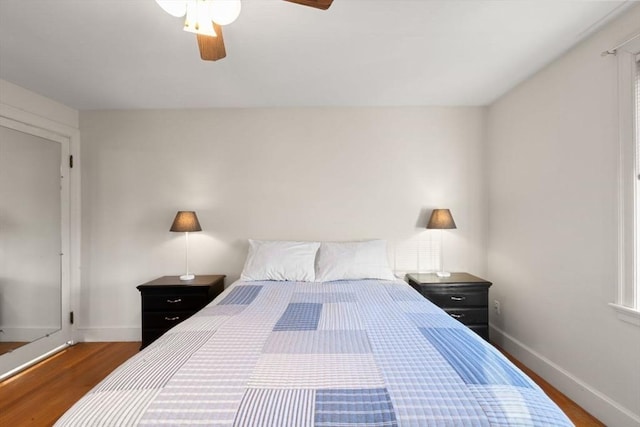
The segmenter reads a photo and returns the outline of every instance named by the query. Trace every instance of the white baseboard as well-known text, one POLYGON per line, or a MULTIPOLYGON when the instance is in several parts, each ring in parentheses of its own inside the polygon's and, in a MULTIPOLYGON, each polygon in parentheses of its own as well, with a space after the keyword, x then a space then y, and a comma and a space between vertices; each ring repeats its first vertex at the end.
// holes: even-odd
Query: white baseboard
POLYGON ((140 327, 120 328, 84 328, 80 327, 76 329, 78 342, 111 342, 134 341, 141 341, 141 331, 140 327))
POLYGON ((569 373, 562 368, 508 334, 490 324, 490 331, 491 341, 498 345, 556 388, 605 424, 610 426, 629 427, 640 427, 640 415, 634 413, 569 373))

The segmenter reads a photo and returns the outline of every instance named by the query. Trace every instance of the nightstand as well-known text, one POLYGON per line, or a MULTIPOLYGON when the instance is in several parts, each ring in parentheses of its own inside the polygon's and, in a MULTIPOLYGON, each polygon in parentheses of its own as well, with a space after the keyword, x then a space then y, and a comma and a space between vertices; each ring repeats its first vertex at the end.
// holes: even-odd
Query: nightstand
POLYGON ((451 273, 451 277, 441 278, 434 274, 411 273, 406 276, 409 284, 426 298, 441 308, 452 317, 460 321, 487 341, 489 341, 488 322, 488 291, 492 283, 467 273, 451 273))
POLYGON ((141 349, 146 347, 168 330, 194 314, 205 306, 224 290, 224 275, 200 275, 189 281, 181 281, 178 276, 164 276, 136 287, 141 292, 142 309, 142 342, 141 349))

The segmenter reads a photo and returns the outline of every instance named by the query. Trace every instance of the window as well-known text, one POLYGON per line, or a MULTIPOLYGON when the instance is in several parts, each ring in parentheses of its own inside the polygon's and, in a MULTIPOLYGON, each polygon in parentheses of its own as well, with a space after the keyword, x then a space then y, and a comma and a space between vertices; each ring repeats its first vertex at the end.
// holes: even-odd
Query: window
POLYGON ((616 302, 612 304, 621 319, 640 326, 640 35, 615 50, 618 62, 619 132, 619 241, 618 289, 616 302))

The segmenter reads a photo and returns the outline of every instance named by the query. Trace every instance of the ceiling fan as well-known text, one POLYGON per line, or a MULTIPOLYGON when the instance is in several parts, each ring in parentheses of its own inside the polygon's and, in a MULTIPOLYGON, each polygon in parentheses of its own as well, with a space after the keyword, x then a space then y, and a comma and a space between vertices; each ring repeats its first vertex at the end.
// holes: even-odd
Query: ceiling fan
MULTIPOLYGON (((235 21, 240 14, 241 6, 240 0, 156 0, 163 10, 175 17, 185 17, 184 31, 196 33, 201 59, 215 61, 226 57, 226 51, 223 38, 222 27, 235 21)), ((325 10, 331 6, 333 0, 283 0, 293 3, 318 9, 325 10)))

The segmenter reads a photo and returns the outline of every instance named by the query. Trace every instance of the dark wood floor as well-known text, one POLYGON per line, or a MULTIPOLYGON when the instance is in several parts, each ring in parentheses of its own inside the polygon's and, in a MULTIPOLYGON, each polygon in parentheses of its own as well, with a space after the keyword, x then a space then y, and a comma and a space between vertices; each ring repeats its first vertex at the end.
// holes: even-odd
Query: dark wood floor
MULTIPOLYGON (((116 343, 81 343, 69 348, 21 373, 0 383, 0 426, 20 426, 24 425, 45 426, 51 425, 83 395, 114 369, 138 351, 140 343, 130 342, 116 343)), ((600 422, 541 378, 507 354, 509 358, 528 374, 560 407, 578 427, 585 426, 604 426, 600 422)))

